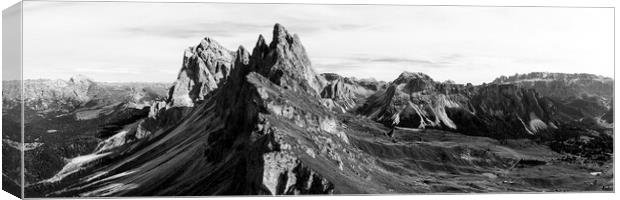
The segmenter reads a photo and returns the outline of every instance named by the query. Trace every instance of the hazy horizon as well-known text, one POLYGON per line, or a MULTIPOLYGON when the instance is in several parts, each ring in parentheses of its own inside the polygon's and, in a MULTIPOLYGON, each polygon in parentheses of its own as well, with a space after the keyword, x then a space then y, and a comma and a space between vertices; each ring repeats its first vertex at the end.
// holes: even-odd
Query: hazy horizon
MULTIPOLYGON (((62 80, 67 81, 76 76, 82 76, 87 78, 95 82, 102 83, 145 83, 168 83, 172 84, 176 79, 172 79, 169 81, 102 81, 95 79, 90 76, 86 74, 75 74, 62 78, 44 78, 46 77, 39 78, 23 79, 26 80, 62 80)), ((389 82, 394 81, 401 74, 397 74, 393 79, 387 80, 376 80, 381 81, 389 82)), ((473 85, 480 85, 483 83, 489 83, 500 77, 500 76, 492 78, 493 79, 477 84, 473 85)), ((361 79, 372 78, 374 77, 360 77, 348 76, 344 76, 344 77, 361 79)), ((592 75, 601 76, 615 80, 615 77, 610 77, 602 75, 596 74, 590 74, 592 75)), ((523 73, 517 73, 520 74, 536 73, 541 71, 533 72, 523 73)), ((561 72, 541 72, 544 73, 563 73, 561 72)), ((502 75, 508 77, 516 74, 508 74, 506 75, 502 75)), ((437 80, 430 76, 436 81, 442 82, 447 80, 437 80)), ((468 83, 454 82, 457 84, 466 84, 468 83)), ((17 81, 15 80, 2 80, 5 81, 17 81)), ((323 72, 326 73, 333 73, 331 72, 323 72)), ((322 75, 323 73, 318 72, 322 75)), ((572 73, 566 73, 569 74, 574 74, 572 73)), ((411 72, 413 71, 408 71, 411 72)))
POLYGON ((601 8, 574 8, 419 6, 314 5, 276 4, 170 3, 42 2, 35 1, 24 3, 24 79, 67 79, 76 74, 82 74, 98 82, 174 82, 181 67, 183 49, 198 44, 203 37, 210 37, 233 52, 240 45, 251 50, 260 33, 270 40, 273 24, 280 23, 291 33, 298 34, 316 71, 320 73, 336 73, 346 77, 371 78, 388 82, 393 80, 404 71, 425 73, 437 81, 451 80, 457 83, 487 83, 502 75, 508 76, 533 72, 585 73, 613 78, 613 9, 601 8))

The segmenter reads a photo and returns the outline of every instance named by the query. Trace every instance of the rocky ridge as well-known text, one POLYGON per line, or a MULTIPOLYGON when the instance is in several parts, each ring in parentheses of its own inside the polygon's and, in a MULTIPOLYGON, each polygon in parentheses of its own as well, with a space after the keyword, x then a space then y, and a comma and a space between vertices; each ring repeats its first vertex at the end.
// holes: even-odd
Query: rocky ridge
POLYGON ((498 78, 492 83, 505 84, 510 84, 525 88, 533 89, 542 95, 553 100, 555 104, 561 112, 560 113, 563 120, 589 120, 600 121, 611 124, 614 120, 609 117, 601 117, 606 113, 613 112, 613 95, 614 79, 597 75, 587 74, 571 74, 557 73, 533 72, 526 74, 517 74, 508 77, 504 76, 498 78))
POLYGON ((548 97, 563 99, 574 97, 587 96, 597 96, 609 99, 609 98, 613 97, 613 79, 597 75, 589 74, 572 74, 558 73, 536 72, 525 74, 517 74, 510 76, 502 76, 494 80, 492 83, 499 84, 513 84, 522 87, 534 89, 548 97))
MULTIPOLYGON (((358 108, 357 112, 390 126, 397 126, 415 128, 435 128, 453 130, 473 135, 480 135, 498 138, 528 137, 540 132, 556 130, 558 121, 577 120, 592 115, 600 116, 607 110, 594 106, 592 111, 583 111, 584 106, 578 105, 572 107, 540 94, 536 89, 515 84, 495 83, 476 86, 437 82, 425 74, 405 72, 389 84, 388 88, 370 96, 364 104, 358 108), (582 109, 577 111, 573 108, 578 107, 582 109)), ((591 87, 587 85, 583 87, 591 87)))

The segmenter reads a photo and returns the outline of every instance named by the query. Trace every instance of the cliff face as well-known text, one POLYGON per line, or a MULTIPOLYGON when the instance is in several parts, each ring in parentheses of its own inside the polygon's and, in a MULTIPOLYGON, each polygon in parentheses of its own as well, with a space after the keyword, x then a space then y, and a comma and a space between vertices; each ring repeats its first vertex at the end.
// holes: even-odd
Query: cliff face
POLYGON ((608 109, 602 109, 595 104, 588 108, 582 104, 569 107, 577 101, 566 104, 540 94, 536 89, 512 84, 488 84, 477 86, 435 82, 426 74, 405 72, 390 84, 388 88, 370 96, 357 112, 387 125, 414 128, 434 128, 454 130, 468 134, 488 136, 498 138, 512 138, 529 137, 540 132, 556 130, 558 121, 576 120, 593 115, 599 116, 608 109), (573 110, 577 106, 581 110, 573 110))
POLYGON ((353 78, 343 77, 339 75, 331 73, 320 74, 326 81, 326 85, 321 91, 320 95, 327 107, 337 111, 344 112, 351 110, 363 102, 368 97, 376 92, 380 89, 385 86, 385 83, 370 79, 360 80, 353 78))
POLYGON ((613 79, 601 76, 589 74, 571 74, 557 73, 534 72, 526 74, 518 74, 511 76, 503 76, 494 80, 493 83, 502 84, 513 84, 522 87, 534 89, 538 92, 548 97, 562 99, 585 96, 598 96, 609 99, 613 96, 613 79))
POLYGON ((469 105, 467 100, 474 88, 461 85, 434 82, 427 74, 404 72, 385 89, 378 92, 369 97, 363 105, 359 108, 357 112, 390 126, 401 126, 415 128, 439 128, 443 127, 452 129, 456 129, 457 125, 447 116, 446 108, 457 108, 468 109, 469 105))
POLYGON ((170 89, 168 103, 174 107, 192 107, 196 101, 204 100, 204 96, 218 87, 228 78, 231 70, 231 64, 234 53, 226 49, 210 38, 204 38, 199 45, 186 49, 184 53, 183 64, 176 81, 170 89))
POLYGON ((271 42, 268 46, 264 38, 260 35, 252 54, 252 65, 251 67, 255 69, 257 73, 269 78, 273 82, 286 88, 296 91, 306 91, 314 95, 318 96, 325 81, 322 77, 317 75, 313 68, 304 48, 301 44, 299 37, 291 34, 279 24, 276 24, 273 31, 273 37, 271 42))
POLYGON ((507 77, 503 76, 495 79, 494 83, 512 84, 517 86, 536 90, 539 94, 553 99, 562 106, 566 113, 570 113, 567 118, 573 118, 584 116, 591 118, 599 118, 606 112, 612 109, 614 80, 606 77, 589 74, 569 74, 557 73, 533 72, 528 74, 518 74, 507 77))
POLYGON ((575 120, 603 121, 607 123, 614 121, 608 116, 604 116, 606 113, 613 112, 613 94, 614 80, 611 78, 589 74, 571 74, 557 73, 533 72, 528 74, 518 74, 508 77, 504 76, 500 77, 493 81, 494 83, 511 84, 521 87, 535 90, 540 94, 553 100, 555 104, 561 112, 558 112, 562 121, 575 120))
POLYGON ((463 120, 463 118, 453 117, 462 125, 460 130, 467 132, 475 132, 478 130, 486 130, 489 132, 482 135, 487 135, 506 138, 527 137, 542 132, 556 129, 555 108, 553 103, 548 99, 541 96, 534 90, 521 88, 514 85, 498 85, 492 84, 478 88, 475 94, 471 97, 470 102, 472 108, 470 117, 475 120, 463 120), (481 126, 475 124, 483 124, 481 126))

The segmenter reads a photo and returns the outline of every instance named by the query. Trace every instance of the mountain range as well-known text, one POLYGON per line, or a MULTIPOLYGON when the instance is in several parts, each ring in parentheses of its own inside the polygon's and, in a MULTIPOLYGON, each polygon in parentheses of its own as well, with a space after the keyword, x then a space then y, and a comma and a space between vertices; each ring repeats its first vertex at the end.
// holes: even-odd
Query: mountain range
MULTIPOLYGON (((26 197, 109 196, 154 196, 329 194, 371 194, 437 192, 518 192, 611 190, 613 185, 613 79, 595 75, 536 72, 498 78, 488 84, 477 85, 435 81, 424 73, 404 72, 391 82, 345 77, 332 73, 319 74, 314 69, 299 36, 289 33, 281 24, 275 24, 270 43, 261 34, 251 52, 241 46, 235 51, 228 50, 209 36, 184 52, 183 63, 176 80, 172 84, 140 83, 99 83, 80 76, 65 80, 29 80, 24 82, 25 130, 25 159, 26 197)), ((19 169, 12 144, 19 140, 19 83, 3 82, 3 163, 14 163, 3 167, 3 180, 18 182, 19 169)))

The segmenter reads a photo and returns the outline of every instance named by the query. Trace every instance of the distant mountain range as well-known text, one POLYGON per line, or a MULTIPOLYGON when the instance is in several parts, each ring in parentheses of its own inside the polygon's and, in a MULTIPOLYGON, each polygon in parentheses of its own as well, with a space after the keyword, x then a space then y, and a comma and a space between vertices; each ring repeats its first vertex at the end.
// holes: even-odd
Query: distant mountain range
MULTIPOLYGON (((251 52, 240 46, 236 51, 227 50, 211 38, 204 38, 198 45, 185 50, 183 64, 175 82, 171 84, 140 83, 120 84, 98 83, 82 76, 66 80, 25 80, 26 142, 33 147, 26 151, 26 197, 90 196, 215 195, 407 193, 420 192, 505 192, 609 190, 613 184, 613 79, 589 74, 533 73, 499 78, 488 84, 478 85, 437 82, 424 73, 404 72, 391 82, 345 77, 331 73, 319 74, 315 72, 298 35, 289 33, 281 24, 275 24, 270 43, 261 34, 251 52)), ((19 135, 19 89, 17 83, 3 82, 3 144, 12 144, 19 135)), ((3 163, 16 162, 16 149, 3 145, 3 163)), ((3 178, 13 180, 19 173, 18 169, 3 173, 3 178)))

